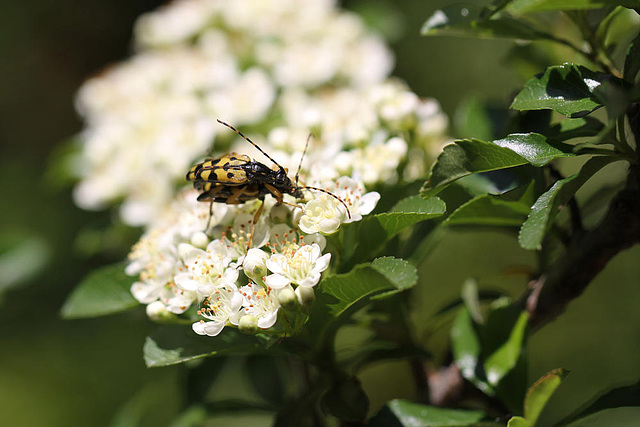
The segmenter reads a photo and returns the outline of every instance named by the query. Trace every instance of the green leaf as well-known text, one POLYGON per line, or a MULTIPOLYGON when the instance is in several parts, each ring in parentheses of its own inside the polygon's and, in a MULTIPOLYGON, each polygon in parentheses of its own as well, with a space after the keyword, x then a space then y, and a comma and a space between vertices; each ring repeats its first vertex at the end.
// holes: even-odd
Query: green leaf
POLYGON ((478 284, 476 280, 472 278, 468 278, 463 284, 461 293, 461 297, 464 302, 465 306, 469 312, 472 317, 474 322, 478 324, 483 324, 484 320, 483 315, 481 309, 479 296, 478 289, 478 284))
POLYGON ((485 416, 484 412, 478 411, 440 408, 411 402, 400 399, 396 399, 389 402, 367 425, 371 427, 393 426, 408 427, 442 427, 449 426, 454 427, 473 426, 477 425, 485 416))
POLYGON ((21 287, 33 280, 45 269, 52 257, 51 249, 46 241, 40 236, 35 235, 28 231, 13 229, 6 227, 0 231, 1 240, 0 241, 0 295, 9 290, 21 287))
POLYGON ((506 10, 515 15, 520 15, 535 12, 543 12, 557 10, 577 10, 594 9, 609 6, 614 6, 621 4, 635 5, 634 7, 638 7, 640 3, 633 0, 623 2, 611 0, 511 0, 507 5, 506 10))
POLYGON ((512 38, 522 40, 553 39, 550 35, 534 28, 525 21, 504 15, 500 16, 488 14, 486 9, 470 4, 454 5, 446 7, 433 13, 422 26, 421 34, 426 36, 441 35, 483 37, 512 38))
POLYGON ((425 198, 433 196, 453 182, 463 177, 476 173, 502 169, 522 165, 528 163, 525 159, 511 150, 500 147, 492 143, 474 139, 462 139, 444 147, 432 168, 429 179, 421 189, 421 196, 425 198))
POLYGON ((495 226, 520 227, 526 219, 534 200, 534 183, 532 180, 528 185, 524 185, 501 195, 495 195, 485 194, 474 198, 462 205, 451 214, 443 223, 443 225, 476 225, 495 226))
POLYGON ((524 133, 522 134, 510 134, 505 138, 493 141, 493 143, 501 147, 510 149, 526 159, 532 166, 540 167, 557 158, 574 156, 571 152, 572 147, 566 144, 554 143, 550 143, 545 136, 535 133, 524 133))
POLYGON ((604 410, 580 419, 568 425, 568 427, 600 427, 604 426, 627 427, 636 427, 640 418, 640 407, 621 407, 617 408, 604 410))
POLYGON ((458 312, 451 329, 452 350, 455 362, 463 376, 485 394, 492 396, 498 395, 505 404, 513 411, 518 411, 522 404, 526 378, 523 361, 527 330, 528 314, 514 305, 508 303, 506 299, 500 299, 493 302, 483 324, 475 323, 467 307, 458 312), (518 396, 517 390, 521 383, 522 396, 518 396))
POLYGON ((369 260, 377 254, 384 244, 405 228, 425 220, 437 218, 443 215, 446 210, 446 205, 442 200, 435 198, 426 200, 416 195, 399 201, 389 212, 366 216, 362 221, 348 225, 343 232, 345 244, 345 249, 341 254, 340 267, 342 271, 351 269, 355 264, 369 260))
POLYGON ((600 43, 605 54, 615 63, 621 62, 625 57, 626 52, 632 42, 638 33, 638 12, 624 7, 618 6, 613 9, 599 24, 596 32, 596 36, 600 43))
POLYGON ((524 404, 524 415, 526 419, 531 425, 535 425, 536 422, 540 414, 550 398, 568 374, 569 371, 562 369, 557 369, 546 374, 532 385, 528 390, 524 404))
POLYGON ((421 29, 421 35, 468 35, 473 34, 473 25, 478 19, 483 9, 477 6, 464 4, 465 5, 452 5, 436 11, 425 21, 421 29))
POLYGON ((124 272, 125 267, 124 263, 117 263, 97 269, 85 277, 69 297, 62 308, 62 316, 67 319, 96 317, 124 311, 136 307, 140 303, 130 294, 130 289, 133 279, 124 272))
POLYGON ((485 326, 482 330, 483 353, 488 354, 483 364, 488 383, 495 387, 515 366, 520 357, 522 348, 525 342, 528 322, 528 315, 525 311, 521 311, 514 306, 508 306, 496 308, 490 312, 485 326))
POLYGON ((158 388, 157 384, 151 382, 147 384, 126 401, 122 406, 115 411, 108 425, 110 427, 136 427, 144 423, 146 417, 155 410, 159 398, 161 397, 162 393, 158 388))
POLYGON ((587 137, 593 137, 599 134, 604 128, 604 124, 593 117, 588 116, 586 117, 563 120, 551 126, 547 135, 549 139, 556 141, 566 141, 574 138, 587 137))
POLYGON ((172 422, 169 427, 197 427, 201 426, 205 423, 207 416, 207 410, 203 405, 199 404, 195 404, 188 407, 175 418, 172 422))
POLYGON ((546 69, 544 73, 533 78, 526 83, 523 89, 514 99, 511 108, 518 110, 531 110, 550 109, 572 118, 584 116, 603 106, 604 102, 596 91, 605 81, 615 81, 614 77, 606 74, 592 71, 581 65, 566 64, 559 66, 553 66, 546 69))
POLYGON ((456 140, 454 144, 445 147, 432 168, 429 179, 423 186, 421 190, 421 196, 425 198, 433 196, 456 180, 474 173, 493 171, 523 165, 528 163, 538 167, 546 164, 556 158, 572 156, 571 147, 565 144, 550 143, 543 135, 532 133, 526 134, 513 134, 493 142, 489 142, 473 139, 456 140))
POLYGON ((426 200, 417 195, 399 201, 388 213, 383 213, 372 216, 381 225, 385 232, 388 240, 404 228, 424 220, 436 218, 444 214, 446 210, 446 206, 444 202, 437 198, 433 198, 426 200))
POLYGON ((630 45, 627 52, 624 64, 624 69, 623 76, 626 81, 633 83, 637 75, 640 70, 640 32, 630 45))
POLYGON ((408 289, 414 286, 417 282, 418 277, 416 268, 408 262, 408 261, 391 257, 382 257, 374 260, 371 264, 374 269, 381 274, 393 285, 395 289, 400 291, 408 289))
POLYGON ((531 211, 527 219, 522 226, 519 233, 519 240, 521 247, 532 250, 536 249, 540 249, 544 237, 552 225, 559 212, 560 208, 564 205, 573 197, 575 193, 588 179, 605 166, 618 159, 611 157, 594 157, 585 163, 579 172, 569 177, 556 181, 551 188, 541 195, 531 207, 531 211))
MULTIPOLYGON (((517 174, 515 169, 503 169, 495 171, 469 175, 458 180, 453 184, 465 192, 466 196, 474 197, 486 194, 491 194, 496 195, 503 194, 516 188, 521 183, 519 169, 517 174)), ((445 200, 448 208, 454 203, 445 200)), ((525 179, 529 179, 528 175, 525 179)))
POLYGON ((631 385, 612 389, 586 404, 562 421, 563 425, 578 419, 583 418, 607 409, 626 407, 640 407, 640 382, 631 385))
POLYGON ((494 392, 492 388, 478 372, 478 368, 481 351, 481 344, 480 339, 474 325, 473 319, 468 309, 464 307, 457 314, 451 329, 452 352, 457 366, 460 369, 462 376, 471 382, 479 389, 486 394, 493 395, 494 392))
POLYGON ((513 416, 515 417, 510 418, 508 422, 507 427, 532 427, 532 425, 524 418, 517 416, 513 416))
POLYGON ((415 286, 417 279, 416 268, 405 260, 389 257, 375 259, 372 263, 361 264, 357 266, 348 273, 325 277, 316 288, 316 300, 312 308, 309 320, 305 328, 309 335, 320 338, 336 319, 352 307, 377 294, 392 291, 400 291, 415 286))
POLYGON ((226 328, 216 337, 199 336, 189 326, 164 326, 157 330, 147 338, 143 348, 144 358, 147 367, 160 367, 178 364, 200 358, 209 356, 233 354, 253 354, 263 351, 267 346, 269 341, 253 335, 246 335, 233 328, 226 328))

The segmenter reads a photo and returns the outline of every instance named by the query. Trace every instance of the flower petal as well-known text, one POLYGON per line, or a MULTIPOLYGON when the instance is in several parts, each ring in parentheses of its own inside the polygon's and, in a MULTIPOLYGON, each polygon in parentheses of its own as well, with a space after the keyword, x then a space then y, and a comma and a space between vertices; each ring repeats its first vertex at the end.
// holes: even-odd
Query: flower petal
POLYGON ((225 325, 223 322, 219 322, 215 321, 208 322, 200 321, 201 322, 196 322, 192 324, 192 328, 196 333, 200 335, 212 336, 217 336, 221 332, 225 325))
POLYGON ((290 284, 292 282, 284 276, 280 274, 272 274, 265 277, 265 282, 270 288, 275 289, 281 289, 290 284))

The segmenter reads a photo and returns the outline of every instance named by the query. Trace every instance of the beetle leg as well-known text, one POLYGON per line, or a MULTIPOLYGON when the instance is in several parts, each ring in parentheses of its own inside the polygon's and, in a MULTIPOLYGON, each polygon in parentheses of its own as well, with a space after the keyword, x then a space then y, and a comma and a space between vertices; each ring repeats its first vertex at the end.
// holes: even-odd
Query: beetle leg
POLYGON ((219 193, 222 188, 221 186, 217 186, 210 188, 204 193, 200 194, 197 200, 200 201, 209 201, 210 203, 209 212, 209 216, 206 227, 204 231, 205 235, 208 230, 210 226, 213 213, 213 204, 215 201, 215 197, 217 193, 219 193))
POLYGON ((213 214, 213 207, 214 199, 211 199, 210 202, 209 213, 209 217, 204 231, 205 235, 206 233, 209 229, 211 222, 211 221, 213 214))
POLYGON ((303 209, 302 208, 302 206, 284 201, 282 192, 273 186, 269 184, 265 184, 265 186, 274 197, 276 198, 277 204, 283 204, 303 209))
POLYGON ((232 192, 233 194, 229 197, 227 198, 226 203, 229 204, 238 204, 242 203, 240 199, 240 197, 244 194, 247 189, 247 186, 241 186, 239 187, 232 187, 232 192))
POLYGON ((252 246, 254 233, 255 231, 255 227, 263 211, 264 205, 264 201, 261 200, 261 202, 260 206, 256 212, 253 219, 252 224, 251 230, 250 234, 247 248, 247 252, 252 246))

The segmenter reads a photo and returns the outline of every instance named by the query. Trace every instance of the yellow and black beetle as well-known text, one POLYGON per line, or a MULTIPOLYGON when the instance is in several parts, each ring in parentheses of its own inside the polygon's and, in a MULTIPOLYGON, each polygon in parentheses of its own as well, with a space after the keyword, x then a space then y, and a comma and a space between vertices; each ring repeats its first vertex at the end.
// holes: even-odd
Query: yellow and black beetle
MULTIPOLYGON (((253 200, 263 200, 267 194, 271 194, 276 200, 277 204, 290 204, 283 200, 284 194, 288 194, 297 199, 304 199, 302 190, 307 189, 322 192, 336 198, 346 208, 347 216, 351 217, 348 207, 342 199, 327 190, 315 187, 298 185, 299 172, 310 139, 308 139, 293 182, 287 175, 287 170, 279 164, 265 152, 254 142, 237 129, 221 120, 216 121, 231 129, 252 145, 275 164, 271 168, 245 155, 233 152, 214 159, 209 158, 193 166, 186 175, 187 180, 193 182, 195 189, 201 192, 197 200, 212 203, 240 204, 253 200)), ((253 218, 254 227, 263 211, 263 202, 253 218)))

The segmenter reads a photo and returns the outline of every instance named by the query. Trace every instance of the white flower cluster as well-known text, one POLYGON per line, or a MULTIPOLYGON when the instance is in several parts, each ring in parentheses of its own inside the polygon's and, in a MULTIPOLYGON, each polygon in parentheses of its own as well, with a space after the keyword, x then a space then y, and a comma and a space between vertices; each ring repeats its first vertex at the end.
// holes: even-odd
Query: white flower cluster
MULTIPOLYGON (((186 312, 192 307, 198 307, 196 314, 203 318, 192 325, 197 334, 213 336, 218 335, 227 324, 243 327, 267 329, 274 326, 280 306, 308 305, 313 298, 313 287, 319 283, 322 272, 328 268, 331 254, 322 254, 327 240, 322 234, 310 231, 306 234, 290 226, 293 210, 290 206, 276 205, 274 199, 266 199, 263 213, 254 227, 254 213, 261 201, 251 202, 238 206, 213 204, 214 212, 210 220, 208 204, 196 202, 197 193, 193 190, 184 190, 171 206, 143 236, 130 253, 127 274, 139 276, 139 280, 132 285, 131 292, 137 300, 147 305, 148 315, 157 320, 166 320, 186 312)), ((342 177, 337 181, 350 196, 344 200, 353 212, 352 219, 359 218, 373 209, 379 197, 377 193, 362 194, 362 187, 349 177, 342 177)), ((343 205, 330 204, 322 209, 303 208, 312 222, 321 223, 314 215, 322 217, 342 215, 343 205)), ((330 232, 338 228, 332 224, 330 232)), ((327 232, 320 226, 320 231, 327 232)))
POLYGON ((424 101, 398 83, 384 82, 393 66, 392 55, 380 38, 368 32, 358 16, 335 8, 334 0, 233 0, 179 0, 143 16, 137 22, 134 43, 139 51, 128 60, 113 66, 86 82, 77 94, 77 108, 87 125, 80 137, 82 144, 81 180, 74 192, 76 203, 85 209, 100 209, 120 200, 120 217, 129 225, 147 225, 158 209, 167 204, 191 163, 213 146, 220 129, 215 120, 220 118, 237 126, 271 124, 274 117, 286 116, 282 126, 308 131, 310 125, 321 126, 329 144, 343 142, 332 148, 337 153, 345 144, 353 144, 353 154, 342 157, 344 174, 351 170, 361 172, 365 183, 394 179, 397 163, 406 153, 406 144, 375 131, 387 125, 392 130, 418 130, 420 134, 440 137, 446 123, 434 101, 424 101), (366 141, 373 141, 371 148, 364 147, 366 141))
POLYGON ((82 208, 99 209, 116 200, 122 200, 121 217, 127 224, 146 225, 158 207, 167 203, 191 162, 211 147, 219 127, 214 119, 223 118, 234 125, 257 124, 266 119, 280 90, 291 87, 310 92, 329 83, 363 87, 383 80, 392 68, 393 58, 381 39, 367 32, 362 22, 354 15, 335 8, 333 1, 321 0, 234 0, 184 0, 173 2, 157 11, 142 16, 137 22, 134 42, 139 51, 131 58, 106 70, 84 84, 77 97, 77 109, 88 125, 81 135, 83 145, 82 180, 75 190, 75 200, 82 208))
POLYGON ((334 0, 178 0, 139 19, 135 31, 136 55, 86 82, 77 96, 77 108, 87 123, 81 136, 84 171, 74 194, 78 206, 94 210, 120 200, 120 216, 126 224, 146 226, 146 232, 132 250, 127 273, 140 278, 130 289, 136 299, 147 305, 147 314, 156 320, 201 319, 192 325, 197 334, 215 336, 226 324, 253 330, 273 327, 281 307, 308 306, 322 272, 328 268, 331 254, 324 254, 325 236, 335 233, 343 223, 358 221, 373 210, 381 196, 369 188, 423 177, 430 150, 443 144, 446 119, 435 101, 421 99, 399 81, 387 78, 394 61, 383 41, 368 32, 358 16, 336 8, 334 0), (254 216, 261 201, 250 201, 240 205, 213 204, 211 217, 208 203, 198 203, 195 190, 179 190, 191 165, 213 147, 221 154, 234 149, 270 166, 269 161, 242 138, 229 139, 230 131, 215 121, 219 118, 243 129, 257 129, 249 136, 290 172, 297 170, 309 134, 313 135, 296 184, 317 188, 304 190, 305 201, 285 195, 285 204, 278 205, 270 194, 264 199, 264 211, 255 225, 254 216))

